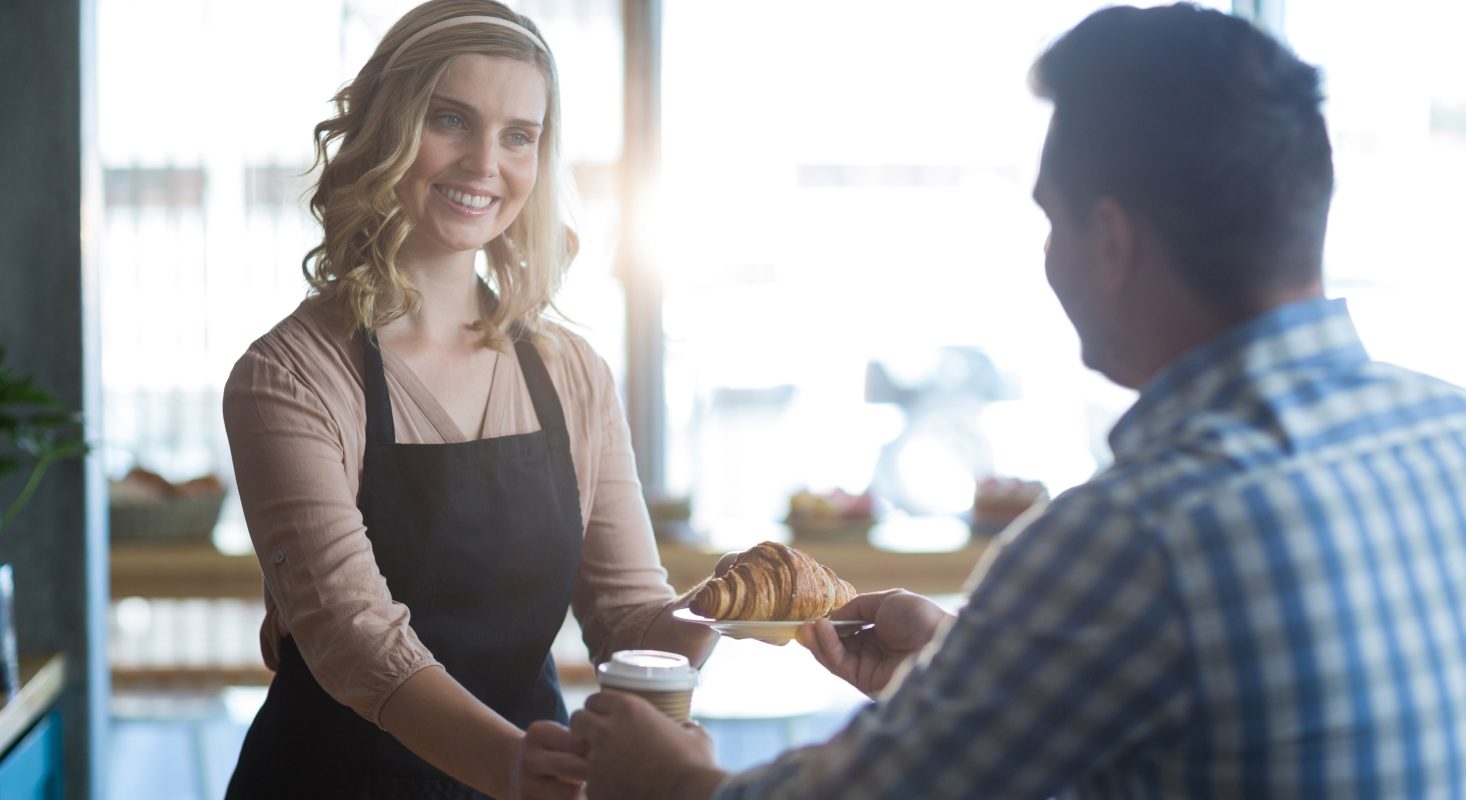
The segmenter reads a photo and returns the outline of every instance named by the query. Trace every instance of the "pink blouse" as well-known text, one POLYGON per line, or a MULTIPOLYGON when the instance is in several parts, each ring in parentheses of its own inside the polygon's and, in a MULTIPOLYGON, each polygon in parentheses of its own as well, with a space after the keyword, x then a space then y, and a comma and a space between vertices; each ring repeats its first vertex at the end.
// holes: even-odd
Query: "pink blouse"
MULTIPOLYGON (((265 664, 274 670, 283 637, 293 635, 308 666, 324 691, 377 725, 384 701, 410 676, 421 669, 441 666, 411 630, 409 608, 394 601, 376 564, 357 501, 365 440, 361 339, 343 335, 342 325, 324 303, 309 299, 249 348, 233 369, 225 387, 223 411, 245 517, 264 576, 266 615, 260 635, 265 664)), ((675 598, 659 560, 634 463, 627 426, 610 369, 583 339, 562 329, 559 351, 539 348, 564 410, 579 489, 585 539, 571 605, 593 659, 602 660, 615 650, 637 646, 645 626, 675 598)), ((398 356, 382 351, 398 443, 437 444, 466 441, 467 437, 398 356)), ((488 402, 484 435, 494 437, 533 432, 540 429, 517 358, 501 357, 488 402)))

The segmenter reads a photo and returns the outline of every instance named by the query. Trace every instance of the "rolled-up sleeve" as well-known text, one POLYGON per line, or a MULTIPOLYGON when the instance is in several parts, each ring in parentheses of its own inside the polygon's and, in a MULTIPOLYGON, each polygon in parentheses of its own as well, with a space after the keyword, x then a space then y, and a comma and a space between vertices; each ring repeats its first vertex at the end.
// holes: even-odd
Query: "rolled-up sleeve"
MULTIPOLYGON (((356 499, 342 432, 319 395, 300 377, 256 346, 237 363, 225 387, 223 411, 239 491, 249 531, 262 568, 268 596, 317 681, 329 695, 378 726, 381 706, 394 690, 419 669, 440 666, 410 628, 408 608, 393 600, 376 563, 356 499)), ((272 661, 273 647, 266 645, 267 663, 272 661)))

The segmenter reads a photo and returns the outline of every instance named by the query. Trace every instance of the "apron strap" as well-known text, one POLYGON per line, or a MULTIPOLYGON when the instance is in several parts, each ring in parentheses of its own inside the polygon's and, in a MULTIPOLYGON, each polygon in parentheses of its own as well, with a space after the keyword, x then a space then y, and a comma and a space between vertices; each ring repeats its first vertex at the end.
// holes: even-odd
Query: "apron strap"
MULTIPOLYGON (((550 442, 561 446, 568 445, 568 433, 561 403, 543 361, 534 345, 525 338, 515 340, 515 349, 539 423, 550 442)), ((366 407, 366 431, 368 444, 395 444, 395 430, 382 357, 378 344, 366 329, 362 327, 363 347, 363 372, 366 407)))
POLYGON ((371 444, 395 444, 395 430, 391 406, 381 353, 375 337, 364 327, 359 330, 363 340, 363 372, 366 407, 366 430, 367 442, 371 444))
POLYGON ((543 361, 534 345, 526 338, 515 339, 515 349, 538 420, 550 443, 562 447, 568 445, 568 433, 561 403, 543 361))

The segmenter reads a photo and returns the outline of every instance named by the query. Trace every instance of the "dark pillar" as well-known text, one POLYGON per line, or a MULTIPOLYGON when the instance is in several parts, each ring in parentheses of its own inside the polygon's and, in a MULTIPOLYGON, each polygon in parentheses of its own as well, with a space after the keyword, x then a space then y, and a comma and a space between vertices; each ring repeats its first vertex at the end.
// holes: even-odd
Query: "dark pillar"
MULTIPOLYGON (((83 237, 84 90, 90 92, 90 75, 84 79, 83 63, 92 63, 82 44, 84 12, 90 13, 90 0, 8 0, 0 3, 0 183, 0 339, 13 366, 36 375, 40 384, 72 408, 82 409, 92 382, 83 349, 85 316, 95 310, 84 298, 83 237)), ((100 477, 93 462, 74 460, 54 466, 25 510, 0 537, 0 560, 15 565, 17 631, 22 652, 64 652, 68 677, 62 699, 66 798, 88 798, 101 791, 92 765, 102 763, 107 691, 104 652, 105 571, 106 553, 100 510, 96 506, 100 477)), ((0 498, 13 498, 23 478, 13 474, 0 485, 0 498)))

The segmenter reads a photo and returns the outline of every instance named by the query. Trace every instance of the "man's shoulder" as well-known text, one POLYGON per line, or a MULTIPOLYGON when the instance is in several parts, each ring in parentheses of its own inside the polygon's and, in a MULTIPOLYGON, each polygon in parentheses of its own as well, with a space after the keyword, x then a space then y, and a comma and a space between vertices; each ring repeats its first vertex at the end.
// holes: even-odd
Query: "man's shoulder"
POLYGON ((1456 431, 1466 432, 1466 390, 1437 378, 1383 362, 1368 361, 1350 370, 1325 372, 1300 369, 1276 372, 1236 385, 1223 402, 1192 410, 1162 437, 1107 470, 1109 483, 1126 490, 1132 501, 1150 507, 1182 504, 1200 494, 1226 492, 1231 484, 1255 482, 1263 476, 1285 473, 1456 431))
POLYGON ((1378 381, 1388 382, 1418 394, 1423 397, 1437 397, 1447 399, 1452 399, 1466 408, 1466 388, 1442 378, 1389 362, 1371 361, 1364 370, 1378 381))

